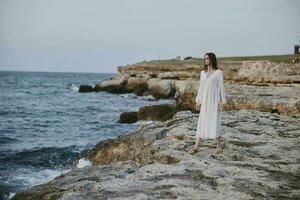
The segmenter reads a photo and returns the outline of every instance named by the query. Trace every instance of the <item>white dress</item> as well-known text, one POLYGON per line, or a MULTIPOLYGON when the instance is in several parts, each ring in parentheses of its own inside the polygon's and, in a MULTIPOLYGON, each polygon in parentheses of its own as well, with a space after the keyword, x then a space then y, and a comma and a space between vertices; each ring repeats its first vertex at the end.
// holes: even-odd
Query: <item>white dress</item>
POLYGON ((201 104, 199 116, 196 133, 196 139, 203 139, 205 138, 214 139, 217 137, 221 136, 220 130, 221 120, 221 116, 222 112, 218 108, 218 104, 222 102, 226 103, 223 79, 223 71, 217 69, 209 78, 207 74, 204 70, 201 71, 200 76, 200 84, 197 95, 195 100, 201 104))

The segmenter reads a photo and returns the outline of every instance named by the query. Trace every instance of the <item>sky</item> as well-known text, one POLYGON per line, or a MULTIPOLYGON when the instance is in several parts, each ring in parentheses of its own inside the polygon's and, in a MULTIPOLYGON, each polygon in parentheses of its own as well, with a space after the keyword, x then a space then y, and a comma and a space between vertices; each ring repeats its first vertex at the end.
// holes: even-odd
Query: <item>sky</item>
POLYGON ((158 0, 37 0, 0 0, 0 70, 18 71, 87 72, 117 73, 117 67, 144 61, 190 56, 195 57, 203 57, 205 52, 214 52, 218 57, 235 56, 269 55, 292 54, 294 44, 300 43, 300 28, 299 24, 300 14, 300 0, 158 0))

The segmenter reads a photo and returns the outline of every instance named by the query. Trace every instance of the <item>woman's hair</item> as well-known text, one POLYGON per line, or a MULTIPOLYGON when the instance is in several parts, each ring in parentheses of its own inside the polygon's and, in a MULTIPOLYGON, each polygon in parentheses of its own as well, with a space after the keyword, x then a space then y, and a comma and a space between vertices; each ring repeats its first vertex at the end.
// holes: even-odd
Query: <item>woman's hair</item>
MULTIPOLYGON (((216 55, 214 53, 211 52, 205 53, 204 58, 206 54, 209 58, 210 58, 212 66, 212 67, 215 71, 218 67, 217 66, 217 62, 216 55)), ((204 70, 206 71, 208 66, 206 64, 205 66, 205 61, 204 64, 204 70)))

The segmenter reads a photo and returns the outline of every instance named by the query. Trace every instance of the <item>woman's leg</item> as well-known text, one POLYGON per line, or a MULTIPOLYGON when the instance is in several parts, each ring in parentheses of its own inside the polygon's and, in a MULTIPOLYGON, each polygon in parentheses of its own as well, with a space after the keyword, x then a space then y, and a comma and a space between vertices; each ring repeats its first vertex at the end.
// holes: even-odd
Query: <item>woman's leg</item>
POLYGON ((188 153, 192 154, 197 152, 199 149, 200 144, 204 141, 200 138, 196 138, 196 144, 194 146, 188 153))
POLYGON ((203 140, 200 138, 196 139, 196 141, 195 148, 199 148, 200 144, 202 144, 203 140))
POLYGON ((218 136, 216 139, 217 146, 215 152, 214 151, 215 154, 223 152, 222 151, 220 138, 222 137, 218 136))

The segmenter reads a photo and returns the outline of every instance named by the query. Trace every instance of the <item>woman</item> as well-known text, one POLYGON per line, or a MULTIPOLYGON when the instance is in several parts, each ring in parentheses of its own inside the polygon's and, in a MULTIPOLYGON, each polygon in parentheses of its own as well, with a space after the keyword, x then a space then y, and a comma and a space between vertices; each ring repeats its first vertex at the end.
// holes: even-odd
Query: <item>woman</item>
POLYGON ((223 104, 226 102, 223 79, 223 72, 217 68, 217 61, 216 57, 214 53, 206 53, 204 56, 204 70, 201 71, 200 76, 200 84, 197 95, 196 100, 196 109, 200 111, 197 128, 196 135, 196 143, 194 147, 188 152, 192 154, 198 151, 198 149, 204 138, 216 139, 217 147, 213 154, 217 154, 222 152, 221 144, 220 140, 221 136, 220 128, 221 122, 221 115, 223 108, 223 104))

